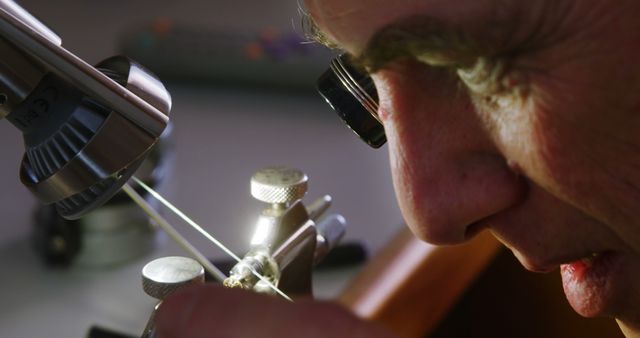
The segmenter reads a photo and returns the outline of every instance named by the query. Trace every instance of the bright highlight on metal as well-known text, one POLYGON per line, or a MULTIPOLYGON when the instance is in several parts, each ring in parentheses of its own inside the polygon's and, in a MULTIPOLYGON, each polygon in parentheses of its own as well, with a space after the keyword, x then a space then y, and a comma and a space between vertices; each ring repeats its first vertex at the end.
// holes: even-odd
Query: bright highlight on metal
MULTIPOLYGON (((241 262, 241 259, 219 241, 207 232, 200 226, 192 220, 171 203, 165 199, 158 193, 143 182, 135 177, 132 177, 133 180, 150 194, 164 205, 171 211, 199 232, 231 257, 238 262, 241 262)), ((293 300, 254 269, 249 267, 252 273, 262 281, 264 282, 277 293, 287 300, 291 301, 293 300)), ((148 210, 144 210, 151 216, 148 210)), ((133 190, 129 186, 128 189, 133 190)))
POLYGON ((264 217, 260 217, 257 222, 255 232, 250 242, 252 246, 262 245, 266 243, 273 228, 273 223, 264 217))

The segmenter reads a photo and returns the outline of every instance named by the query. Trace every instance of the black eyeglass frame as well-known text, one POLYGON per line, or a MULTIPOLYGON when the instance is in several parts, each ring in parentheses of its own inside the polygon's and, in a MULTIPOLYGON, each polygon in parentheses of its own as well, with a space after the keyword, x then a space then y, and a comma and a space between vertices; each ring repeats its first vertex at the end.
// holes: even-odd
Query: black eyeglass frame
POLYGON ((328 70, 320 76, 317 82, 317 90, 338 115, 365 143, 374 148, 379 148, 387 141, 383 125, 378 115, 379 105, 377 91, 372 79, 366 71, 358 69, 351 61, 347 54, 342 54, 332 60, 328 70))

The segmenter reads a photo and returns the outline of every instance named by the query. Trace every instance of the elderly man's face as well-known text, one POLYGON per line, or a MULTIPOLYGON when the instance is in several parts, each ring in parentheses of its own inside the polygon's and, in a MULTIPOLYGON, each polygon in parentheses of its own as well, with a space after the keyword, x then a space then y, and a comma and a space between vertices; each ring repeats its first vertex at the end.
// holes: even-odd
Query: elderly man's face
POLYGON ((419 237, 434 243, 460 243, 486 227, 511 249, 526 268, 535 271, 549 271, 561 266, 565 291, 572 306, 585 316, 606 315, 616 317, 630 333, 640 323, 640 149, 640 19, 640 3, 635 0, 610 2, 597 1, 399 0, 307 0, 307 9, 327 38, 375 69, 373 76, 380 98, 380 112, 388 139, 395 191, 407 223, 419 237))

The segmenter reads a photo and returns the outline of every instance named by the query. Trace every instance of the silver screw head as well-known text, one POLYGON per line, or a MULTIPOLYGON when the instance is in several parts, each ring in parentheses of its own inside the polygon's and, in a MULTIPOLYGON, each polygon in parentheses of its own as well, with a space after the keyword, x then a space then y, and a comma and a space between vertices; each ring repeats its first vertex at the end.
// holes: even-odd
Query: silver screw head
POLYGON ((155 299, 162 300, 168 295, 185 286, 200 283, 204 283, 204 268, 196 260, 186 257, 170 256, 156 259, 145 265, 142 270, 142 284, 144 292, 155 299))
POLYGON ((254 174, 251 179, 251 193, 253 197, 263 202, 275 204, 290 203, 302 198, 307 191, 307 186, 308 178, 306 174, 300 170, 284 166, 272 166, 261 169, 254 174))

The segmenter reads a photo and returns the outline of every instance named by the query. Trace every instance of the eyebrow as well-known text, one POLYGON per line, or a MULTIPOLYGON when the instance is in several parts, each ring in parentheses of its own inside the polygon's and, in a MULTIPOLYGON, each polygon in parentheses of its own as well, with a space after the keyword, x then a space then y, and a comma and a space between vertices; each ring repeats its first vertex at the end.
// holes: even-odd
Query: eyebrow
MULTIPOLYGON (((402 18, 383 27, 374 34, 360 54, 352 56, 352 60, 356 65, 366 68, 369 72, 374 72, 399 59, 413 59, 430 65, 457 68, 467 67, 473 64, 479 56, 493 54, 487 44, 478 44, 477 39, 458 27, 444 22, 436 18, 425 15, 415 15, 402 18)), ((303 19, 303 28, 308 39, 322 44, 332 49, 340 49, 338 45, 328 38, 316 24, 311 16, 305 15, 303 19)))
POLYGON ((458 28, 430 16, 417 15, 403 18, 388 25, 376 32, 359 55, 355 57, 356 61, 372 71, 379 70, 397 59, 413 59, 433 66, 456 67, 466 67, 474 63, 480 55, 486 52, 465 32, 458 28))
POLYGON ((308 13, 303 11, 302 13, 300 25, 304 36, 310 42, 316 42, 321 44, 331 49, 341 50, 340 46, 327 37, 323 31, 319 27, 316 23, 312 16, 308 13))

